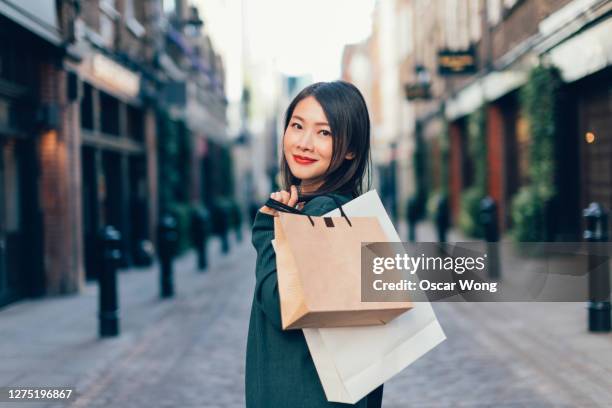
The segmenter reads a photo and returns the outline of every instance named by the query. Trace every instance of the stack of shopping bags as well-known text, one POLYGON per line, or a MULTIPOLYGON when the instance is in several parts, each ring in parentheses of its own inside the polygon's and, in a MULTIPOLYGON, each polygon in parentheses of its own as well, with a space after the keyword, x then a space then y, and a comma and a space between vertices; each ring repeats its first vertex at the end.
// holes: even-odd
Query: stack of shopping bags
POLYGON ((372 190, 321 217, 308 216, 281 212, 275 219, 275 238, 273 242, 277 260, 277 270, 283 329, 302 329, 328 401, 353 404, 388 380, 439 344, 446 338, 430 304, 423 295, 417 301, 387 302, 361 302, 361 245, 371 242, 400 242, 399 237, 382 204, 376 191, 372 190))

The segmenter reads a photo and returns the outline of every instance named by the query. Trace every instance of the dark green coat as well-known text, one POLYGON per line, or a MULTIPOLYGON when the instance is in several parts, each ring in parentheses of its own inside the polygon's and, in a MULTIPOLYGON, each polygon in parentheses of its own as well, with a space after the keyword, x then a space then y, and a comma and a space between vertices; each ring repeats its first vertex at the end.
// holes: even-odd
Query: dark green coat
MULTIPOLYGON (((354 405, 327 402, 326 398, 303 334, 302 330, 282 331, 276 268, 275 254, 271 242, 274 237, 274 224, 272 216, 258 212, 252 228, 252 242, 257 252, 256 271, 256 284, 250 319, 247 347, 245 382, 247 408, 308 408, 341 407, 380 408, 382 403, 382 385, 374 391, 354 405)), ((321 196, 313 199, 305 205, 303 211, 308 215, 320 216, 337 207, 334 201, 330 196, 321 196)), ((335 195, 342 204, 351 200, 349 196, 335 195)))

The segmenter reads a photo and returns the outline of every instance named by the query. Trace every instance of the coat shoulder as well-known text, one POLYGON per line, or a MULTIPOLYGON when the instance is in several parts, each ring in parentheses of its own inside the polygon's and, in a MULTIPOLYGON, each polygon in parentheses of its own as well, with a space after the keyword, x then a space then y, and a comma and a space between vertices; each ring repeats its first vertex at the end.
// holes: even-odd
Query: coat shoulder
POLYGON ((338 203, 342 205, 349 201, 350 201, 351 197, 343 195, 337 194, 332 195, 318 196, 312 199, 305 205, 303 209, 304 213, 308 215, 319 216, 323 215, 328 212, 337 208, 338 207, 338 203))

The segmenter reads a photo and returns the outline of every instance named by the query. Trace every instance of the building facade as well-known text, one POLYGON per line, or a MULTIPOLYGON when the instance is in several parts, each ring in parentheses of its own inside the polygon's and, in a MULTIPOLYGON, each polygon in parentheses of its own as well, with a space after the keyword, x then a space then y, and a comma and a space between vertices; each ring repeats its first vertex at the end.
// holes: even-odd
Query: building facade
MULTIPOLYGON (((604 0, 404 0, 377 3, 378 14, 394 2, 393 22, 395 41, 380 41, 378 47, 397 49, 399 77, 395 87, 403 90, 407 105, 399 116, 408 123, 405 131, 413 142, 411 163, 414 173, 408 188, 422 203, 423 210, 435 208, 435 201, 448 194, 451 220, 469 234, 479 236, 478 201, 487 194, 495 200, 498 210, 498 226, 501 231, 537 229, 528 226, 543 217, 544 234, 523 234, 521 239, 556 240, 579 240, 582 227, 581 210, 594 200, 610 208, 611 165, 609 121, 611 117, 610 88, 610 56, 612 44, 609 38, 612 3, 604 0), (530 219, 525 214, 531 212, 539 216, 530 219)), ((383 75, 375 69, 381 50, 369 54, 368 61, 373 68, 370 84, 380 81, 383 75)))
POLYGON ((175 2, 175 9, 166 14, 162 0, 28 1, 1 0, 0 5, 0 35, 3 43, 0 60, 0 306, 28 296, 57 295, 79 292, 87 280, 96 279, 99 272, 99 233, 102 227, 112 225, 121 233, 122 267, 149 263, 151 243, 156 243, 155 235, 166 179, 160 173, 160 157, 172 136, 165 126, 167 118, 185 131, 184 155, 188 157, 188 181, 184 178, 185 205, 201 205, 206 199, 204 190, 206 137, 223 139, 226 125, 223 63, 204 33, 198 30, 197 11, 186 2, 175 2), (183 90, 183 104, 178 106, 187 114, 177 116, 165 98, 172 87, 183 90), (169 14, 179 16, 171 24, 169 14))
POLYGON ((58 129, 65 124, 69 114, 61 105, 54 84, 64 79, 56 68, 61 62, 63 55, 62 47, 63 37, 53 1, 41 2, 34 13, 26 13, 15 1, 1 1, 0 6, 0 36, 3 45, 0 50, 0 306, 23 297, 40 295, 48 289, 52 291, 70 290, 73 286, 70 280, 57 275, 56 270, 63 267, 75 267, 78 263, 78 255, 60 260, 54 253, 76 249, 75 234, 68 224, 63 223, 59 212, 71 210, 53 199, 54 185, 44 177, 54 171, 59 177, 68 178, 65 167, 72 158, 65 149, 61 164, 49 158, 55 151, 66 147, 66 139, 60 139, 58 129), (51 230, 66 237, 61 243, 42 233, 51 230))

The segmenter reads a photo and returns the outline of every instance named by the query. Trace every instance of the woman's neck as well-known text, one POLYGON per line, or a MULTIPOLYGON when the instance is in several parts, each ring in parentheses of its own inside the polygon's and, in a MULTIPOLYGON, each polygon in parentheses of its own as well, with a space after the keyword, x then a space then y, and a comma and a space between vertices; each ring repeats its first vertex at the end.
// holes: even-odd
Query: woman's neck
POLYGON ((302 181, 300 185, 302 194, 309 194, 317 191, 319 187, 323 186, 323 182, 321 179, 320 181, 310 182, 306 182, 302 181))

